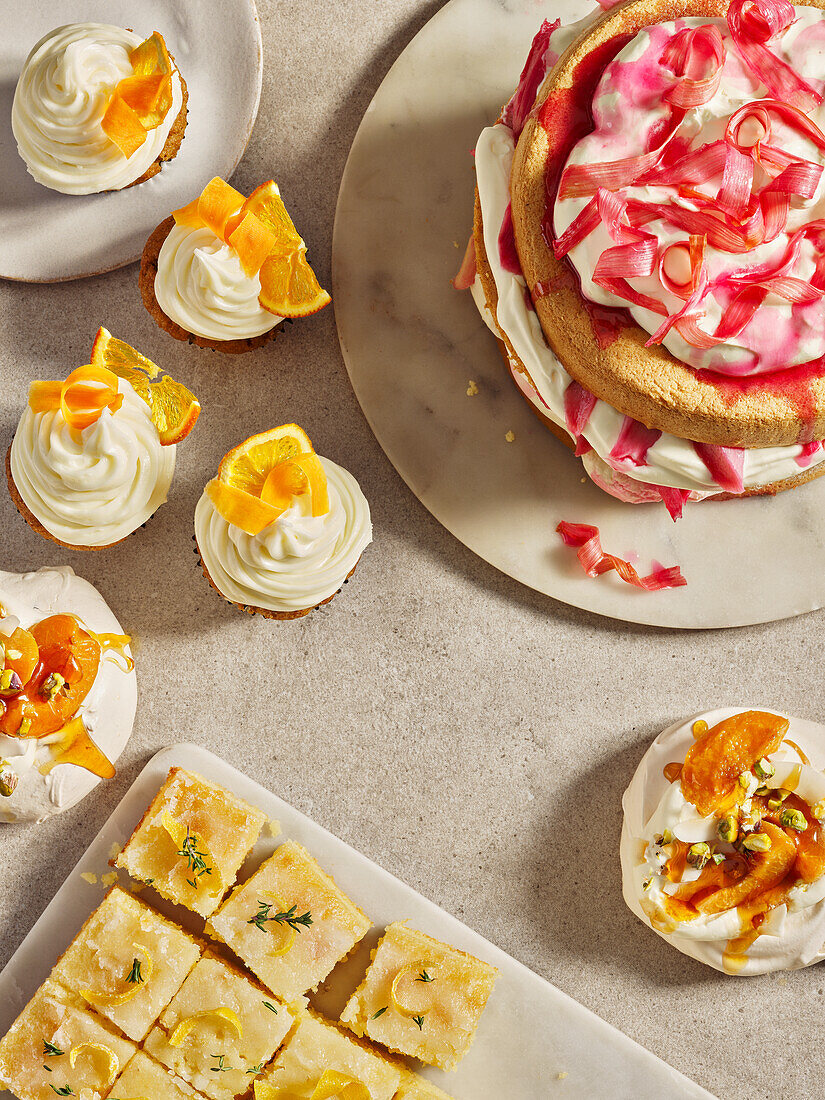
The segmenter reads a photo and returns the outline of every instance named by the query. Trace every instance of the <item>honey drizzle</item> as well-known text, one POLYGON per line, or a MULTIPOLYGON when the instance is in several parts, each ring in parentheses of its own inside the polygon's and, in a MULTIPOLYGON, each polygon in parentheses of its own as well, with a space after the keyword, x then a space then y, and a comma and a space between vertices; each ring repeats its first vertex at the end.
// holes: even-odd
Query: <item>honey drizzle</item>
POLYGON ((116 773, 114 766, 91 739, 82 717, 74 718, 55 735, 58 739, 54 746, 52 759, 39 767, 40 774, 46 776, 57 766, 63 764, 73 764, 86 770, 103 779, 113 778, 116 773))
POLYGON ((797 754, 803 765, 810 766, 810 760, 797 743, 787 737, 783 739, 783 744, 788 744, 797 754))
POLYGON ((134 670, 135 664, 134 659, 126 654, 125 650, 132 641, 131 636, 124 634, 106 633, 98 634, 86 628, 87 632, 97 641, 100 646, 102 654, 113 654, 103 658, 116 664, 125 672, 130 672, 134 670))
POLYGON ((672 783, 680 779, 683 765, 681 763, 671 762, 664 767, 663 772, 665 779, 672 783))

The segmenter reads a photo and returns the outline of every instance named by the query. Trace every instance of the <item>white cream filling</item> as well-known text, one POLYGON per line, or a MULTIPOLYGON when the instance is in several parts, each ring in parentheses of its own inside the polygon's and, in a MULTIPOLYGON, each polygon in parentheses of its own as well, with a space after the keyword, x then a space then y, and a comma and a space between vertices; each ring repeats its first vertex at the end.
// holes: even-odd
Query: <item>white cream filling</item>
MULTIPOLYGON (((123 634, 122 627, 95 588, 66 567, 46 568, 27 574, 0 572, 0 633, 10 634, 18 625, 27 628, 53 614, 72 614, 95 633, 123 634)), ((0 758, 8 760, 20 780, 11 797, 0 797, 0 822, 39 822, 75 804, 101 781, 96 775, 73 764, 59 764, 46 776, 40 775, 39 767, 53 759, 49 743, 54 737, 41 740, 10 737, 0 734, 0 758)), ((113 654, 104 654, 94 683, 78 711, 93 741, 111 762, 115 763, 132 731, 137 702, 136 673, 125 671, 123 660, 113 654)), ((128 646, 124 655, 132 656, 128 646)))
POLYGON ((209 228, 189 228, 175 224, 161 247, 154 287, 158 305, 170 319, 191 333, 208 339, 225 340, 253 338, 271 330, 284 319, 262 308, 258 300, 261 288, 259 275, 246 276, 236 251, 216 238, 209 228))
MULTIPOLYGON (((723 958, 728 941, 743 932, 736 909, 717 915, 702 915, 691 921, 670 921, 662 912, 662 927, 654 926, 645 906, 659 907, 675 888, 661 872, 665 857, 657 848, 654 838, 669 830, 677 839, 690 843, 716 841, 714 816, 703 818, 683 796, 679 780, 671 784, 662 774, 666 764, 682 761, 693 742, 692 723, 702 717, 710 726, 749 707, 728 707, 697 716, 664 730, 645 754, 623 798, 624 821, 620 848, 625 902, 642 921, 684 953, 726 973, 723 958)), ((744 967, 736 973, 749 975, 810 965, 825 958, 825 876, 810 884, 792 888, 787 903, 772 911, 746 955, 744 967)), ((797 720, 791 719, 787 734, 810 758, 813 766, 805 766, 796 752, 785 743, 770 758, 777 771, 764 785, 777 789, 792 778, 796 793, 813 807, 825 797, 825 777, 819 769, 825 764, 825 753, 799 730, 797 720)), ((690 869, 684 877, 688 881, 698 875, 690 869)))
POLYGON ((79 23, 59 27, 42 38, 32 49, 18 80, 12 108, 12 127, 20 155, 35 181, 64 194, 84 195, 123 188, 141 177, 160 154, 183 104, 182 84, 176 68, 172 76, 172 105, 160 126, 148 132, 145 141, 128 159, 103 131, 101 123, 113 89, 120 80, 134 73, 127 54, 147 37, 119 27, 98 23, 79 23))
POLYGON ((321 458, 328 485, 330 509, 324 516, 310 516, 308 497, 300 497, 272 524, 254 537, 231 524, 219 514, 205 491, 198 503, 195 515, 195 532, 201 557, 214 583, 226 598, 236 603, 278 611, 295 611, 313 607, 336 593, 358 561, 364 549, 373 540, 369 505, 356 480, 350 473, 326 458, 321 458))
POLYGON ((78 546, 107 546, 122 539, 142 525, 166 499, 175 466, 175 446, 162 446, 148 406, 126 381, 118 381, 124 404, 115 414, 105 409, 97 422, 82 430, 70 429, 59 410, 36 414, 27 406, 18 425, 11 448, 11 469, 13 481, 24 503, 50 534, 63 542, 78 546))
MULTIPOLYGON (((475 162, 487 257, 498 294, 497 321, 535 384, 535 393, 523 373, 511 362, 511 371, 520 389, 545 416, 567 431, 564 410, 564 394, 572 379, 546 343, 537 315, 525 302, 526 283, 523 277, 509 272, 500 264, 498 237, 510 199, 509 183, 514 147, 512 131, 500 123, 482 131, 476 145, 475 162)), ((639 466, 609 458, 624 423, 624 415, 602 400, 598 400, 582 433, 602 461, 632 479, 648 484, 669 486, 703 494, 719 492, 719 487, 689 441, 665 432, 648 451, 645 465, 639 466)), ((802 468, 795 460, 803 451, 801 444, 783 447, 753 448, 744 450, 744 488, 755 488, 801 474, 802 468)), ((478 279, 472 294, 488 326, 492 322, 478 279)), ((811 455, 811 467, 825 460, 825 448, 811 455)))
MULTIPOLYGON (((665 70, 651 64, 646 54, 661 49, 661 41, 683 27, 718 26, 727 50, 720 87, 709 102, 689 111, 677 131, 695 149, 723 138, 729 118, 744 104, 770 97, 766 89, 750 74, 734 45, 725 20, 693 18, 655 27, 655 46, 650 32, 641 30, 606 69, 593 98, 594 132, 581 139, 571 152, 567 164, 594 164, 638 155, 649 150, 653 127, 665 124, 672 114, 658 87, 672 80, 665 70), (634 72, 634 64, 645 70, 630 92, 626 86, 634 72), (614 74, 620 70, 622 87, 615 87, 614 74), (646 74, 655 82, 648 88, 641 77, 646 74)), ((726 369, 740 363, 731 373, 751 373, 750 361, 754 352, 760 356, 760 369, 781 369, 813 360, 825 353, 825 300, 801 309, 771 294, 739 335, 712 349, 697 349, 672 328, 662 343, 677 358, 693 367, 726 369)), ((705 260, 711 279, 780 258, 794 230, 825 215, 825 182, 821 179, 812 199, 793 198, 785 229, 776 239, 740 255, 706 246, 705 260)), ((825 40, 822 10, 798 7, 793 25, 770 43, 770 50, 802 76, 820 85, 825 64, 825 40)), ((622 299, 593 282, 592 276, 601 253, 614 245, 605 225, 601 224, 570 251, 569 258, 580 277, 583 295, 596 303, 627 308, 637 323, 648 333, 656 332, 665 317, 622 299)), ((795 156, 824 165, 825 156, 809 139, 773 117, 770 143, 795 156)), ((678 195, 677 189, 636 185, 620 189, 620 196, 650 202, 672 202, 694 211, 697 204, 678 195)), ((670 313, 678 312, 684 302, 665 289, 655 271, 651 276, 628 279, 633 288, 662 302, 670 313)), ((559 237, 590 200, 589 196, 557 200, 554 209, 554 229, 559 237)), ((656 237, 661 251, 674 242, 687 243, 688 233, 657 219, 645 226, 645 231, 656 237)), ((808 282, 815 271, 814 246, 806 241, 790 274, 808 282)), ((722 305, 710 294, 704 299, 705 318, 699 323, 703 331, 712 334, 722 315, 722 305)), ((825 104, 807 113, 819 129, 825 129, 825 104)), ((721 173, 696 189, 714 195, 721 183, 721 173)), ((756 181, 759 186, 768 179, 758 171, 756 181)))

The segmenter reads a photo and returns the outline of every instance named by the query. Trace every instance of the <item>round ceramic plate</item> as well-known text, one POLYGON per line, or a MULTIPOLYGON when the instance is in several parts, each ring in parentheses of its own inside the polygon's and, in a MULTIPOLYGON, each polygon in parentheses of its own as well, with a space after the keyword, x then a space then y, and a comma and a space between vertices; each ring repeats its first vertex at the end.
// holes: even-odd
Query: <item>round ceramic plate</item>
POLYGON ((214 175, 231 176, 246 147, 257 113, 262 79, 262 47, 255 0, 141 0, 140 5, 124 0, 33 0, 20 4, 2 0, 3 36, 0 53, 0 277, 31 282, 49 282, 77 278, 115 269, 138 259, 150 231, 174 209, 190 201, 214 175), (33 45, 58 24, 96 21, 128 27, 145 36, 158 29, 164 36, 189 89, 187 130, 178 154, 156 177, 132 189, 91 196, 66 196, 35 183, 20 158, 11 129, 11 108, 18 75, 33 45))
POLYGON ((333 250, 333 279, 339 337, 353 387, 381 446, 414 493, 444 526, 474 552, 510 576, 566 603, 627 621, 684 628, 735 626, 786 618, 825 604, 823 517, 825 513, 825 478, 778 497, 690 505, 675 525, 662 505, 622 505, 591 485, 580 464, 535 418, 508 376, 494 340, 482 322, 468 293, 450 287, 471 230, 474 180, 472 150, 480 130, 494 120, 515 86, 532 38, 544 16, 573 22, 593 7, 581 0, 560 0, 552 5, 528 0, 451 0, 423 29, 394 64, 366 113, 351 150, 338 201, 333 250), (561 519, 599 525, 605 549, 633 561, 641 573, 653 562, 681 566, 688 587, 647 594, 622 583, 614 573, 587 579, 573 551, 563 547, 554 529, 561 519), (471 379, 480 392, 468 397, 471 379))

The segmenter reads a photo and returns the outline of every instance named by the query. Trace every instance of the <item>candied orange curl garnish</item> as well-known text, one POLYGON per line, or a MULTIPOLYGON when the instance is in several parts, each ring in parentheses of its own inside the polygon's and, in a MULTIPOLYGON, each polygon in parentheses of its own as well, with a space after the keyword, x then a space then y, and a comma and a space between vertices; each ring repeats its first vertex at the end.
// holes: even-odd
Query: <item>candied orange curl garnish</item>
POLYGON ((95 423, 107 408, 114 414, 121 406, 124 398, 118 393, 118 378, 111 370, 97 366, 85 365, 72 372, 64 382, 35 381, 30 386, 28 403, 33 412, 38 413, 60 410, 66 423, 72 428, 83 429, 95 423))
POLYGON ((205 227, 235 251, 247 276, 259 276, 261 287, 259 302, 262 308, 280 317, 306 316, 321 309, 331 301, 330 296, 320 285, 306 258, 306 247, 284 206, 277 184, 271 180, 259 187, 247 199, 219 177, 214 177, 197 199, 172 214, 177 225, 193 229, 205 227))
POLYGON ((102 129, 127 158, 143 145, 149 131, 158 127, 164 120, 172 106, 172 67, 163 37, 157 32, 130 52, 129 57, 134 74, 121 80, 115 87, 101 123, 102 129))
POLYGON ((312 516, 325 515, 330 509, 326 475, 308 437, 297 425, 285 425, 252 437, 227 454, 221 463, 218 476, 209 483, 206 490, 216 509, 228 522, 255 536, 276 520, 291 504, 296 497, 309 493, 312 516))

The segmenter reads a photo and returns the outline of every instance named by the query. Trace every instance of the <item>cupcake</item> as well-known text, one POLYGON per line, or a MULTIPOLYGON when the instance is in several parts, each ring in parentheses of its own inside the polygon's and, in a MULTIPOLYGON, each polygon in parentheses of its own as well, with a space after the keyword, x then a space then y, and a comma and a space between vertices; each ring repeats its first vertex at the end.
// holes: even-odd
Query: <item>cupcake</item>
POLYGON ((151 235, 144 249, 140 272, 140 289, 145 306, 159 326, 175 338, 226 353, 240 353, 259 347, 274 337, 284 319, 302 317, 320 310, 332 300, 321 287, 306 259, 306 247, 288 215, 274 180, 261 185, 248 199, 216 176, 197 199, 165 220, 151 235))
POLYGON ((623 798, 624 820, 621 851, 624 900, 636 916, 680 951, 724 973, 750 975, 811 965, 825 959, 825 776, 825 750, 822 727, 773 712, 725 708, 673 725, 658 736, 643 758, 623 798))
POLYGON ((275 619, 294 619, 305 615, 312 609, 331 600, 352 574, 372 536, 369 505, 352 475, 331 461, 315 454, 308 436, 292 423, 252 437, 223 457, 217 477, 208 483, 195 511, 195 538, 204 575, 218 592, 241 609, 275 619))
POLYGON ((201 409, 194 396, 139 353, 101 327, 94 342, 90 364, 73 371, 64 382, 32 382, 29 399, 7 453, 6 470, 10 493, 21 515, 36 532, 67 548, 97 551, 121 541, 146 522, 166 499, 174 471, 176 446, 191 431, 201 409))
POLYGON ((31 176, 40 184, 64 194, 85 195, 126 188, 151 178, 178 153, 186 125, 187 88, 158 31, 145 40, 133 31, 101 23, 77 23, 54 29, 37 43, 27 59, 17 83, 12 110, 12 126, 19 152, 31 176))
POLYGON ((74 805, 101 781, 115 776, 114 764, 133 729, 137 696, 129 639, 97 590, 66 566, 22 574, 0 572, 0 822, 39 822, 74 805))
POLYGON ((825 283, 820 181, 825 163, 825 116, 819 67, 808 45, 825 27, 825 13, 817 7, 775 7, 770 0, 735 0, 717 10, 697 1, 680 7, 678 18, 653 0, 635 0, 568 26, 544 23, 533 44, 515 95, 475 143, 476 194, 473 239, 455 285, 468 288, 505 354, 509 373, 535 413, 580 456, 587 473, 600 488, 628 503, 663 502, 675 519, 687 501, 776 494, 825 473, 825 283))

